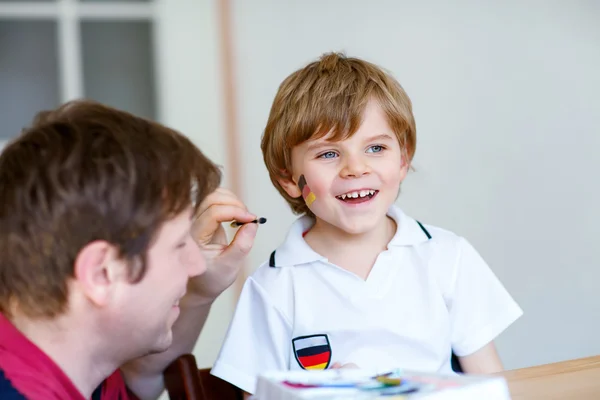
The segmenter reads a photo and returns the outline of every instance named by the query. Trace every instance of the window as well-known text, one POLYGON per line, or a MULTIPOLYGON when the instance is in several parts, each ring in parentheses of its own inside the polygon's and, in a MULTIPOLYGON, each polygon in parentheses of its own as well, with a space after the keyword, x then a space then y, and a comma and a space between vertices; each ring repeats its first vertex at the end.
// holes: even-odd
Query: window
POLYGON ((68 0, 18 1, 0 0, 0 119, 3 123, 0 132, 0 144, 17 135, 24 126, 28 125, 36 112, 42 109, 52 108, 66 101, 78 98, 90 98, 156 120, 160 120, 160 111, 157 104, 155 28, 159 1, 143 0, 68 0))

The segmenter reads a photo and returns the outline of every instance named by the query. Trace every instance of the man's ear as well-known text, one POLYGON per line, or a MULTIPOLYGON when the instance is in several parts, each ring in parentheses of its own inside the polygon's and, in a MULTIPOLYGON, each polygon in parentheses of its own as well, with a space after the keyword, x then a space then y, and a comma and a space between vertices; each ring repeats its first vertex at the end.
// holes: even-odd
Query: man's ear
POLYGON ((92 302, 100 307, 106 305, 109 301, 116 284, 120 280, 126 277, 125 261, 119 259, 117 249, 106 241, 95 241, 88 244, 80 250, 75 260, 74 267, 74 275, 77 286, 81 289, 86 297, 92 302))
POLYGON ((302 193, 296 182, 294 180, 291 174, 286 171, 282 171, 282 173, 277 180, 280 185, 286 192, 290 197, 295 198, 301 197, 302 193))

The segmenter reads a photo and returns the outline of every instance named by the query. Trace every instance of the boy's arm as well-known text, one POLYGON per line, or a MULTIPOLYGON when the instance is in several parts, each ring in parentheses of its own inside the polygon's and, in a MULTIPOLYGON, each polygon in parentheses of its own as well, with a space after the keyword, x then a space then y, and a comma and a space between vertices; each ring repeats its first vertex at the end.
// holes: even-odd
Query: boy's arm
POLYGON ((458 357, 461 367, 465 373, 476 374, 491 374, 505 370, 493 342, 490 342, 478 351, 466 356, 458 357))
POLYGON ((509 326, 524 313, 476 250, 464 238, 460 238, 458 245, 458 255, 450 285, 450 289, 446 298, 450 310, 451 330, 451 345, 454 352, 458 357, 463 371, 469 373, 491 373, 502 371, 503 367, 493 341, 509 326))

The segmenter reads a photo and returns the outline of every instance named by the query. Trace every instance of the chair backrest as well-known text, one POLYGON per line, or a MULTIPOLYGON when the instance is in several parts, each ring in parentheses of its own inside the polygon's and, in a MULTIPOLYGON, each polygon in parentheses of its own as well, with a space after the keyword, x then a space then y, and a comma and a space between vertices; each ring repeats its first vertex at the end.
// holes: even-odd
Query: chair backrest
POLYGON ((452 352, 451 361, 451 365, 454 372, 458 373, 462 373, 464 372, 458 358, 454 352, 452 352))
POLYGON ((186 354, 179 357, 171 363, 164 373, 165 386, 167 390, 170 400, 243 400, 243 392, 238 388, 210 374, 210 368, 198 369, 195 358, 192 354, 186 354))

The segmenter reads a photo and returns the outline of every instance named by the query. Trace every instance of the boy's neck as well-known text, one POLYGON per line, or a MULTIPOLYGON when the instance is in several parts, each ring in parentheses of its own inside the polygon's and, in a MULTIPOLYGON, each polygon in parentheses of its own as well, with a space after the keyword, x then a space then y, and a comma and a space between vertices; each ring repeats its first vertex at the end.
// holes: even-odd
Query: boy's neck
POLYGON ((394 220, 386 215, 380 224, 377 224, 375 229, 359 234, 351 234, 325 222, 317 218, 315 224, 305 236, 305 240, 312 249, 326 258, 332 263, 355 274, 363 279, 367 278, 377 257, 381 252, 386 250, 389 243, 396 232, 396 224, 394 220))

